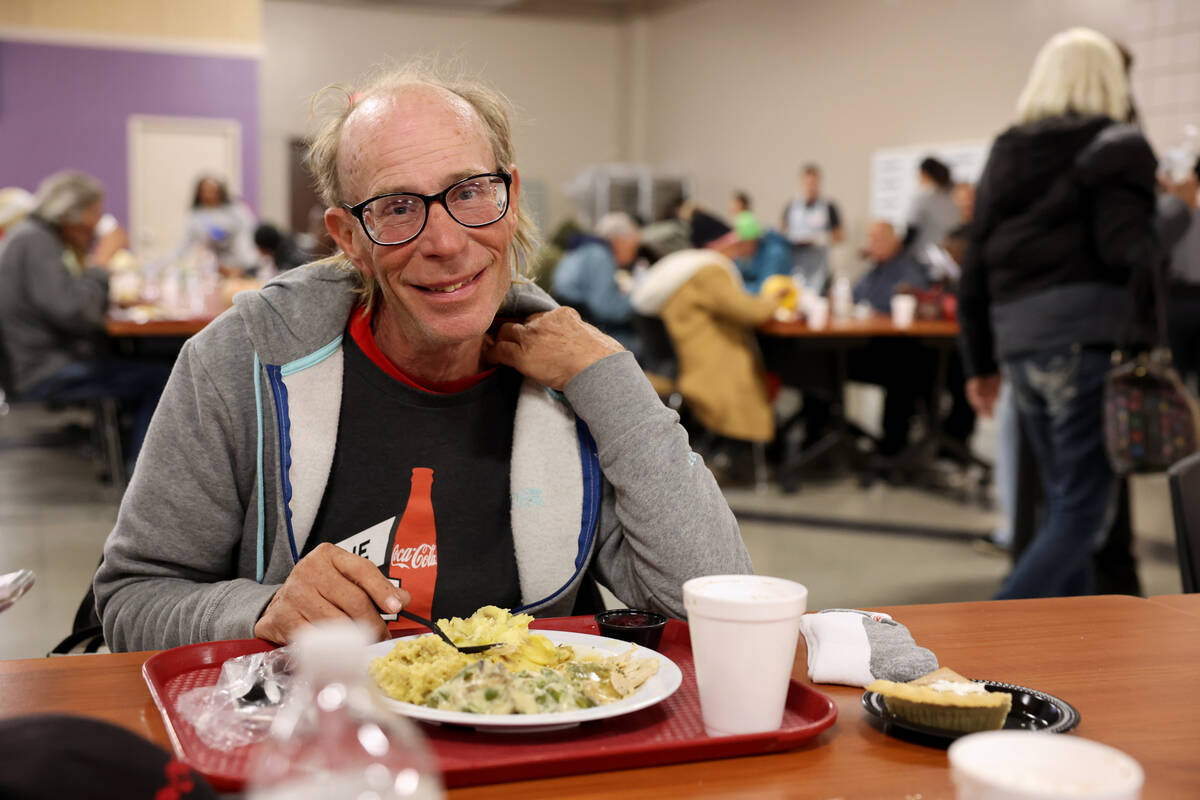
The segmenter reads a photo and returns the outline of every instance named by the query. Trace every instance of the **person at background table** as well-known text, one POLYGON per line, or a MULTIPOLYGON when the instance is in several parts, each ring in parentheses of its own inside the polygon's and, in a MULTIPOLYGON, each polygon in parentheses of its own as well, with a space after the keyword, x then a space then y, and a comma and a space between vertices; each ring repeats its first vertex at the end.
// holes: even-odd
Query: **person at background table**
POLYGON ((0 331, 12 386, 3 387, 25 401, 71 403, 106 397, 116 398, 131 419, 123 437, 123 453, 130 466, 136 460, 158 398, 166 382, 168 370, 160 364, 103 357, 98 349, 109 306, 109 262, 126 243, 126 233, 118 226, 97 240, 96 227, 104 211, 104 192, 98 180, 79 172, 65 171, 48 176, 39 187, 31 214, 0 240, 0 331))
POLYGON ((684 249, 657 260, 634 291, 631 299, 638 314, 660 318, 667 330, 678 361, 677 388, 691 412, 714 441, 705 448, 709 459, 719 465, 721 477, 744 484, 753 474, 753 445, 764 446, 774 438, 775 425, 765 373, 752 331, 771 319, 781 303, 784 292, 769 298, 748 294, 743 288, 738 269, 728 257, 712 249, 684 249))
POLYGON ((574 238, 552 273, 551 294, 559 303, 576 308, 585 320, 632 349, 635 343, 631 321, 632 309, 628 294, 631 284, 630 272, 638 256, 640 237, 638 226, 630 216, 622 212, 611 212, 601 217, 594 229, 594 235, 580 234, 574 238))
POLYGON ((1091 29, 1075 28, 1053 36, 1038 54, 1017 103, 1017 123, 996 138, 979 184, 960 290, 959 317, 969 399, 980 414, 992 415, 1001 381, 1000 366, 1012 382, 1021 426, 1032 444, 1046 498, 1046 510, 1034 540, 1022 553, 996 596, 1006 598, 1088 594, 1094 587, 1092 556, 1104 535, 1114 480, 1103 445, 1103 388, 1112 350, 1136 312, 1128 284, 1143 282, 1160 263, 1163 251, 1158 230, 1181 229, 1186 210, 1156 212, 1155 156, 1141 131, 1126 122, 1131 114, 1129 88, 1120 53, 1112 41, 1091 29))
POLYGON ((1197 208, 1198 179, 1200 175, 1200 160, 1196 160, 1184 181, 1166 180, 1168 190, 1185 203, 1190 213, 1190 223, 1184 236, 1171 251, 1169 277, 1170 283, 1168 310, 1168 335, 1174 363, 1183 376, 1192 381, 1200 380, 1200 212, 1197 208))
POLYGON ((486 603, 552 617, 597 607, 597 580, 625 603, 683 616, 681 584, 692 576, 752 569, 734 517, 704 462, 692 453, 677 414, 662 404, 630 353, 515 272, 533 247, 534 228, 524 213, 506 103, 492 89, 402 67, 327 97, 328 112, 313 139, 310 157, 339 255, 282 274, 258 292, 241 292, 232 308, 184 345, 93 583, 107 642, 116 650, 168 647, 190 642, 254 636, 281 643, 315 620, 352 617, 387 635, 379 610, 395 612, 402 604, 435 617, 467 615, 486 603))
POLYGON ((908 218, 904 242, 905 246, 914 259, 928 268, 933 260, 928 250, 932 247, 940 247, 947 236, 962 224, 962 213, 953 196, 954 185, 949 166, 934 157, 926 157, 920 163, 918 169, 918 191, 908 218))
POLYGON ((901 289, 914 291, 926 288, 928 284, 925 269, 905 249, 892 224, 886 221, 877 220, 868 226, 866 243, 862 253, 869 263, 869 269, 853 285, 853 295, 855 303, 867 303, 877 312, 891 315, 891 298, 901 289))
POLYGON ((801 168, 799 179, 800 192, 783 209, 781 228, 792 246, 793 273, 808 291, 824 294, 830 279, 829 248, 831 244, 841 243, 845 238, 837 205, 821 195, 821 171, 815 163, 808 163, 801 168))
MULTIPOLYGON (((929 392, 933 382, 935 362, 934 355, 916 341, 906 338, 874 338, 866 347, 852 352, 848 364, 848 375, 853 380, 876 384, 884 388, 885 398, 881 424, 883 434, 879 446, 880 455, 889 458, 899 454, 908 445, 910 428, 918 397, 929 392)), ((854 302, 868 304, 878 313, 890 315, 892 297, 900 290, 915 291, 927 286, 924 268, 905 252, 902 241, 890 222, 876 221, 869 224, 863 254, 869 261, 868 271, 853 285, 854 302)))
POLYGON ((301 243, 301 236, 297 234, 285 234, 276 227, 268 223, 262 223, 255 228, 253 237, 259 256, 257 264, 256 277, 263 280, 268 280, 279 273, 299 266, 312 260, 311 252, 301 243))
POLYGON ((255 268, 258 262, 258 254, 253 237, 255 226, 254 215, 247 206, 231 197, 224 181, 212 176, 204 176, 197 181, 191 209, 188 215, 185 238, 176 253, 176 258, 185 258, 198 247, 213 254, 220 269, 226 274, 240 275, 255 268))
POLYGON ((763 227, 751 209, 751 200, 747 192, 741 191, 735 191, 731 197, 729 209, 733 222, 733 229, 739 239, 745 241, 756 240, 763 235, 763 227))

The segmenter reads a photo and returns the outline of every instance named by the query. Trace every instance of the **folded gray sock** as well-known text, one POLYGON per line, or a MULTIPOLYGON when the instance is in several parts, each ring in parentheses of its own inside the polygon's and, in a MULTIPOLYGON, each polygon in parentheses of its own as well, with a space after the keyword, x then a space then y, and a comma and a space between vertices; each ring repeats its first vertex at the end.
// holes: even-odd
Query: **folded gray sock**
POLYGON ((828 609, 803 616, 800 628, 808 645, 808 667, 810 680, 816 683, 833 683, 864 687, 876 678, 902 682, 912 680, 936 669, 939 663, 932 652, 917 645, 907 628, 886 614, 849 609, 828 609))

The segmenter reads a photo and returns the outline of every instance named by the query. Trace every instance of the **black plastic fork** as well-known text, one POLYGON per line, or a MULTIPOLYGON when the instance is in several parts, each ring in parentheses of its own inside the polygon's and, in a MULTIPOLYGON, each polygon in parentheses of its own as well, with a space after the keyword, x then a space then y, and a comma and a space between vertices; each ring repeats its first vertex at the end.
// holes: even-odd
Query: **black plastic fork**
POLYGON ((453 642, 439 626, 431 620, 425 618, 409 611, 403 609, 396 613, 402 617, 418 623, 426 627, 448 644, 460 652, 466 654, 476 654, 497 646, 498 643, 480 645, 460 646, 453 642))

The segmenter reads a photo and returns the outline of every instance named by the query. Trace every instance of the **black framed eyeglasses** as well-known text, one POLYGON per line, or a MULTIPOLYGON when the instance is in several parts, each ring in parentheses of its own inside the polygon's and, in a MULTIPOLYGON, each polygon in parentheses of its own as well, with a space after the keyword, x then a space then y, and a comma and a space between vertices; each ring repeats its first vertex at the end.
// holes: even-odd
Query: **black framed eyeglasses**
POLYGON ((453 184, 437 194, 393 193, 376 196, 355 205, 342 204, 350 213, 358 219, 368 237, 376 244, 386 246, 405 244, 421 234, 428 220, 430 203, 440 203, 454 220, 465 227, 477 228, 495 223, 507 214, 512 176, 503 171, 470 176, 453 184))

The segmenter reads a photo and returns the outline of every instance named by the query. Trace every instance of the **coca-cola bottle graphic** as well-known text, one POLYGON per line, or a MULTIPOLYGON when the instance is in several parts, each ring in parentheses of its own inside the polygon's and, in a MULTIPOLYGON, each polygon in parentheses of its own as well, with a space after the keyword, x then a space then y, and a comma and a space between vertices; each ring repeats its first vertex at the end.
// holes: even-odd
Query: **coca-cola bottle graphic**
POLYGON ((437 531, 431 493, 434 473, 433 468, 417 467, 412 469, 410 493, 406 508, 392 532, 389 545, 387 575, 411 594, 412 600, 408 608, 416 613, 430 618, 437 573, 437 531))

